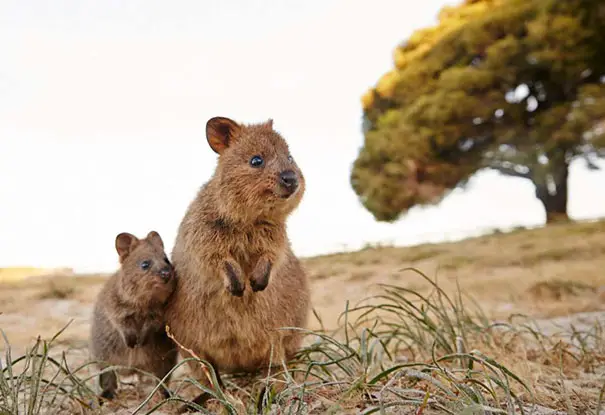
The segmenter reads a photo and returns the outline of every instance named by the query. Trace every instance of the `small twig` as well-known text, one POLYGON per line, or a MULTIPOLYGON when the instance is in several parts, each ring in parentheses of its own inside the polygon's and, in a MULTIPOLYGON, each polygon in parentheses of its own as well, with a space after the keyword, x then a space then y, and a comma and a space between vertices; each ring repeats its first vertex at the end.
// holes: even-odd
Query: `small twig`
MULTIPOLYGON (((173 334, 170 331, 169 324, 164 327, 168 337, 174 341, 180 348, 188 353, 194 358, 198 360, 202 370, 208 380, 211 387, 214 386, 212 375, 211 375, 207 364, 194 352, 191 349, 187 348, 177 341, 173 334)), ((241 402, 240 400, 236 400, 232 394, 225 390, 222 392, 226 398, 232 402, 241 402)), ((219 391, 222 388, 217 383, 216 387, 219 391)))
POLYGON ((174 336, 171 332, 169 325, 165 325, 165 329, 168 337, 174 341, 180 348, 190 354, 193 358, 198 359, 203 372, 209 381, 211 386, 213 384, 212 377, 208 368, 206 364, 202 360, 199 356, 190 349, 182 345, 174 336))

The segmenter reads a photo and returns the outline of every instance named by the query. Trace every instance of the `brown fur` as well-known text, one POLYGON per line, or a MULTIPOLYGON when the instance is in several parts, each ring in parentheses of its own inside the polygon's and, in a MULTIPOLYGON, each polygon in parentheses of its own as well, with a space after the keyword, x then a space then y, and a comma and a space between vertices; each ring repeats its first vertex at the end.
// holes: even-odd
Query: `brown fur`
POLYGON ((300 263, 293 253, 286 232, 286 218, 298 205, 304 193, 304 177, 292 158, 285 140, 272 127, 272 122, 245 126, 225 118, 218 117, 207 121, 207 139, 212 149, 219 154, 217 167, 211 180, 205 184, 189 207, 180 225, 172 255, 172 260, 179 278, 179 285, 167 308, 167 321, 178 341, 215 366, 219 372, 255 371, 269 365, 273 346, 272 363, 277 364, 293 357, 300 346, 301 334, 292 330, 276 330, 282 327, 305 327, 310 304, 308 282, 300 263), (292 195, 282 183, 284 176, 297 179, 298 187, 292 195), (262 156, 265 163, 260 167, 254 167, 249 163, 254 155, 262 156))
MULTIPOLYGON (((128 233, 119 234, 116 239, 116 249, 120 257, 121 268, 106 283, 99 294, 95 303, 91 328, 91 352, 94 360, 102 361, 101 367, 105 368, 109 365, 122 365, 136 368, 152 373, 161 379, 175 366, 178 355, 176 347, 165 333, 164 307, 176 287, 176 276, 173 268, 166 256, 161 236, 152 230, 143 241, 128 233), (142 268, 146 260, 149 266, 146 270, 142 268)), ((103 397, 110 399, 114 397, 117 386, 117 378, 115 372, 107 372, 99 376, 103 397)))

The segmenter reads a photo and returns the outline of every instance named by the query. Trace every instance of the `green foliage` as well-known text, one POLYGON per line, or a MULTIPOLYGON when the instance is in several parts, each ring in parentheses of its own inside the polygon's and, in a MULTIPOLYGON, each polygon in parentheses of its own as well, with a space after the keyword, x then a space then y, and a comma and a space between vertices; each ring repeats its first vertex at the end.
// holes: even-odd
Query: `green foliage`
POLYGON ((548 212, 566 215, 568 165, 575 157, 584 157, 591 168, 595 158, 605 156, 605 55, 601 52, 605 39, 605 3, 597 0, 467 0, 462 6, 443 8, 437 26, 418 31, 394 52, 395 68, 380 79, 376 86, 363 97, 365 142, 353 167, 351 183, 363 204, 378 220, 393 221, 413 206, 437 203, 453 188, 464 183, 471 175, 484 168, 492 168, 509 175, 530 179, 536 185, 536 194, 548 212))
POLYGON ((54 341, 65 330, 66 326, 49 341, 42 340, 38 337, 33 346, 23 354, 14 359, 11 353, 11 347, 4 332, 0 329, 4 345, 4 356, 0 357, 0 414, 20 414, 35 415, 51 413, 65 413, 74 412, 77 407, 78 412, 91 410, 94 392, 79 375, 91 364, 86 364, 71 370, 63 353, 60 359, 53 358, 50 353, 51 347, 54 341))

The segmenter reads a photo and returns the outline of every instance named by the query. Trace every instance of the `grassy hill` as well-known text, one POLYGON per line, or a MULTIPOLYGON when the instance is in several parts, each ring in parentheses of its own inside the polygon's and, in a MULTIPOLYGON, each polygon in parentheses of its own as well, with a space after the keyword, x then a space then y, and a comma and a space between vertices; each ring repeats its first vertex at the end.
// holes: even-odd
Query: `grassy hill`
MULTIPOLYGON (((311 280, 314 313, 309 326, 316 332, 309 336, 307 348, 302 352, 299 364, 309 370, 306 381, 289 377, 278 382, 276 373, 268 378, 282 389, 273 397, 282 409, 301 401, 310 413, 358 413, 363 410, 399 408, 390 413, 457 413, 486 405, 506 410, 513 405, 535 403, 577 413, 595 413, 605 371, 605 318, 605 221, 553 225, 546 228, 494 234, 453 243, 429 244, 412 247, 369 247, 361 251, 303 259, 311 280), (496 320, 504 323, 497 329, 490 324, 496 320), (551 323, 559 316, 560 329, 551 323)), ((55 341, 50 355, 68 350, 70 366, 87 360, 88 321, 92 303, 106 276, 63 276, 0 280, 0 326, 12 345, 14 356, 33 344, 37 335, 49 338, 73 318, 71 325, 55 341)), ((229 395, 218 396, 216 404, 228 409, 250 404, 250 388, 259 383, 258 378, 241 387, 237 378, 230 379, 229 395)), ((125 387, 122 403, 130 412, 145 396, 125 387)), ((73 388, 66 393, 68 403, 81 406, 73 388)))
POLYGON ((415 268, 430 277, 438 280, 441 287, 451 294, 459 284, 462 291, 479 302, 485 311, 493 317, 502 317, 514 312, 543 317, 562 315, 567 313, 601 309, 601 301, 598 297, 599 290, 605 286, 605 220, 552 226, 530 230, 520 229, 506 234, 498 233, 451 243, 429 244, 406 248, 392 247, 370 247, 358 252, 329 255, 306 259, 305 264, 314 283, 315 305, 329 315, 341 309, 343 300, 356 301, 371 293, 376 293, 377 284, 392 284, 423 292, 431 288, 428 283, 405 268, 415 268), (334 295, 338 296, 332 309, 330 304, 334 295))

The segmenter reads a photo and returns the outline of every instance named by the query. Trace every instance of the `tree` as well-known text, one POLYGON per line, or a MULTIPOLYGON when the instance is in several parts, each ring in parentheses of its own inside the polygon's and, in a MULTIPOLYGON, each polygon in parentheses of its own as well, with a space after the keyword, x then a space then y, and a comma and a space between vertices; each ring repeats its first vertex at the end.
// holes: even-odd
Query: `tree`
POLYGON ((353 165, 351 184, 364 206, 380 221, 393 221, 413 206, 438 203, 453 188, 464 185, 473 174, 482 169, 494 169, 506 175, 529 179, 534 184, 536 196, 545 208, 548 223, 567 219, 568 167, 573 158, 584 158, 589 168, 596 168, 595 159, 605 156, 605 0, 467 0, 459 6, 442 8, 437 26, 417 31, 394 52, 395 69, 385 74, 362 98, 363 110, 364 145, 353 165))

